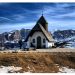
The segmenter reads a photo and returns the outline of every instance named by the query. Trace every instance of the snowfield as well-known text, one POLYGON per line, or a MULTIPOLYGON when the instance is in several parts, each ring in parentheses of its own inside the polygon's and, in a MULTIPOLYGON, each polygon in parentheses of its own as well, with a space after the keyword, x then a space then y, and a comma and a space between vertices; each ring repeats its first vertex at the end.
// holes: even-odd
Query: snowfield
POLYGON ((60 72, 58 73, 75 73, 75 69, 70 69, 67 67, 61 67, 63 68, 59 68, 59 70, 60 72))
POLYGON ((12 73, 16 73, 14 72, 21 70, 23 68, 19 67, 9 66, 5 67, 7 66, 0 66, 0 73, 10 73, 8 72, 12 73))
MULTIPOLYGON (((0 69, 0 73, 16 73, 16 71, 18 71, 22 69, 21 67, 7 66, 9 67, 1 66, 0 69)), ((59 72, 57 73, 75 73, 75 69, 70 69, 67 67, 61 67, 60 69, 59 67, 59 72)), ((30 73, 30 71, 26 72, 23 73, 30 73)))

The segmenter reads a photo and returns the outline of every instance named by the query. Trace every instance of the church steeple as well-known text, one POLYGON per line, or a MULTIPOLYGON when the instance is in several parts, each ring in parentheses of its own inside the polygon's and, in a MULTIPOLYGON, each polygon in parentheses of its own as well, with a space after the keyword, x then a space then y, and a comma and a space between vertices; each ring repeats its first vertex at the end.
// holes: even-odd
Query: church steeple
POLYGON ((42 17, 41 15, 40 19, 36 22, 39 23, 43 26, 46 31, 48 31, 48 23, 45 19, 43 15, 43 11, 42 13, 42 17))

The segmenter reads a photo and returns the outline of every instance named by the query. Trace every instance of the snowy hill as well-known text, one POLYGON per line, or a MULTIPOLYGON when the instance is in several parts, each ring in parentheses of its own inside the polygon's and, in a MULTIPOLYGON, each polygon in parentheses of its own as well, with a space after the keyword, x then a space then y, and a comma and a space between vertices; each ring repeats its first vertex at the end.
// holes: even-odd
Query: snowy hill
POLYGON ((64 47, 69 48, 75 48, 75 30, 67 30, 59 31, 60 30, 56 31, 53 33, 53 38, 54 38, 56 42, 66 42, 68 44, 64 45, 64 47))
POLYGON ((63 31, 58 30, 54 32, 53 35, 54 38, 60 40, 60 39, 64 39, 69 38, 75 36, 75 30, 61 30, 63 31))

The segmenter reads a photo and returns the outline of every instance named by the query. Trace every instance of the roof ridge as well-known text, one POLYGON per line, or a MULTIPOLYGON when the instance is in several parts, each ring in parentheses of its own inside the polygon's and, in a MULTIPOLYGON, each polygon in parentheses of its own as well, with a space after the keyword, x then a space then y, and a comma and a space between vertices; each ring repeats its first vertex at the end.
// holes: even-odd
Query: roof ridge
POLYGON ((40 29, 41 28, 43 32, 43 33, 46 37, 48 40, 49 41, 54 41, 52 37, 53 36, 49 34, 39 22, 40 29))

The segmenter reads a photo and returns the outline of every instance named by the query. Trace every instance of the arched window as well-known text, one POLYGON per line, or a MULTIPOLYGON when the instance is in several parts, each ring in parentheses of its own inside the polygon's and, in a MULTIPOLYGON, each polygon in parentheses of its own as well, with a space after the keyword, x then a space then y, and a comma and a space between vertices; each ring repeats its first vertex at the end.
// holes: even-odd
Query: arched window
POLYGON ((33 39, 33 43, 35 43, 35 39, 33 39))
POLYGON ((43 43, 45 43, 45 39, 43 39, 43 43))

